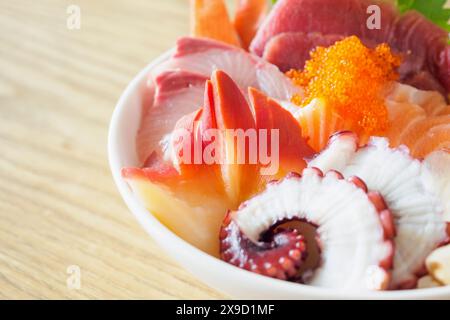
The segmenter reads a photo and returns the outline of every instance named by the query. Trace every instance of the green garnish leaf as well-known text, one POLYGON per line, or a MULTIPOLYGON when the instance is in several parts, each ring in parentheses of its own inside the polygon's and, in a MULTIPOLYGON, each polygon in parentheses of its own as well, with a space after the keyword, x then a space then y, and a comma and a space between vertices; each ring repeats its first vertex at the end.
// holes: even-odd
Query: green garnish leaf
POLYGON ((422 14, 430 20, 444 29, 448 32, 450 32, 450 26, 448 22, 450 18, 450 9, 444 7, 447 1, 445 0, 397 0, 397 5, 402 13, 403 13, 409 10, 416 10, 422 14))

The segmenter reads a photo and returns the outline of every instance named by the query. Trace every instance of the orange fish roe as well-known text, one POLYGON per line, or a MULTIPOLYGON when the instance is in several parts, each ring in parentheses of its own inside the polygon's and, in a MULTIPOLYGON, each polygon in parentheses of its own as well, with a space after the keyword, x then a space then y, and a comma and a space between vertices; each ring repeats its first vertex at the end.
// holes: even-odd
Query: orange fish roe
POLYGON ((381 44, 374 49, 370 49, 363 45, 356 36, 350 36, 328 48, 318 47, 311 53, 311 59, 307 61, 303 71, 291 70, 287 74, 297 85, 305 87, 305 97, 295 96, 291 100, 300 107, 308 104, 315 98, 322 98, 343 118, 352 122, 356 126, 354 130, 360 133, 374 134, 383 132, 387 128, 388 122, 388 116, 382 95, 383 90, 386 84, 398 78, 396 70, 400 65, 401 61, 400 57, 393 54, 387 44, 381 44))

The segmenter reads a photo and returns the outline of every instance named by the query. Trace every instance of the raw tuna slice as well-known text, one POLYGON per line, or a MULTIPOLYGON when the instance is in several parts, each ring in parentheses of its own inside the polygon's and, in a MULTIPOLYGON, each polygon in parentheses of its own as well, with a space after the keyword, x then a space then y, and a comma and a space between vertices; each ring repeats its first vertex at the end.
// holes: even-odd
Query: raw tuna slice
POLYGON ((390 34, 393 22, 396 16, 395 9, 389 4, 385 2, 382 3, 378 0, 371 1, 365 0, 279 0, 272 10, 269 16, 259 30, 250 47, 251 51, 261 56, 268 41, 275 35, 286 32, 302 32, 307 34, 313 32, 318 32, 324 35, 334 34, 345 36, 356 35, 361 38, 370 38, 376 40, 380 40, 385 38, 390 34), (381 29, 369 30, 366 25, 368 16, 367 12, 368 5, 377 4, 381 7, 381 29))
POLYGON ((441 84, 438 79, 433 76, 430 72, 426 71, 420 71, 408 77, 403 77, 402 83, 407 84, 421 90, 430 91, 436 91, 440 92, 444 96, 446 96, 446 90, 443 83, 441 84))
POLYGON ((440 53, 439 58, 439 68, 438 72, 440 81, 444 87, 447 91, 448 93, 450 86, 450 46, 446 46, 446 48, 440 53))
POLYGON ((447 60, 439 58, 446 52, 446 48, 447 32, 427 20, 419 13, 413 11, 407 13, 399 18, 392 33, 384 41, 388 42, 394 50, 403 54, 404 61, 399 70, 401 77, 404 82, 415 86, 420 89, 427 90, 433 89, 444 93, 450 91, 449 74, 450 66, 447 60))
POLYGON ((450 91, 450 56, 447 44, 447 33, 418 13, 413 11, 400 15, 396 8, 386 1, 374 0, 279 0, 253 40, 250 50, 258 55, 270 56, 270 61, 276 61, 281 60, 280 69, 298 68, 298 55, 308 52, 310 48, 310 42, 300 37, 293 38, 284 46, 284 50, 279 49, 272 43, 277 35, 289 32, 320 33, 325 37, 332 35, 348 36, 355 35, 359 37, 365 45, 371 47, 384 42, 388 43, 394 51, 403 55, 404 62, 399 70, 402 82, 411 84, 421 89, 436 90, 445 94, 450 91), (367 26, 367 21, 370 15, 367 7, 377 4, 381 10, 381 28, 370 30, 367 26))
POLYGON ((310 52, 318 46, 322 46, 327 47, 342 39, 344 36, 336 35, 323 35, 320 33, 310 33, 306 34, 302 32, 288 32, 286 33, 282 33, 272 37, 265 47, 263 57, 268 61, 278 66, 281 71, 285 72, 291 69, 303 69, 305 63, 310 57, 310 52), (295 50, 286 50, 286 48, 292 48, 295 47, 295 50))

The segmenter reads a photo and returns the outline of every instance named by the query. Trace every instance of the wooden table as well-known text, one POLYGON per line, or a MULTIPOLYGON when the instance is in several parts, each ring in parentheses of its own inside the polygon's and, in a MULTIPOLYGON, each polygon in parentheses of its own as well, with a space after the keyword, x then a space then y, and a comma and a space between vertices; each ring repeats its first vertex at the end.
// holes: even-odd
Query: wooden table
POLYGON ((225 296, 201 284, 161 251, 138 224, 126 208, 115 187, 108 166, 106 149, 108 124, 117 99, 133 76, 154 58, 173 45, 177 37, 189 33, 187 0, 122 0, 108 1, 76 0, 14 1, 0 0, 0 298, 193 298, 224 298, 225 296), (81 10, 81 29, 68 29, 66 21, 69 16, 66 8, 74 2, 81 10), (81 275, 80 289, 73 280, 77 273, 67 274, 78 268, 81 275))

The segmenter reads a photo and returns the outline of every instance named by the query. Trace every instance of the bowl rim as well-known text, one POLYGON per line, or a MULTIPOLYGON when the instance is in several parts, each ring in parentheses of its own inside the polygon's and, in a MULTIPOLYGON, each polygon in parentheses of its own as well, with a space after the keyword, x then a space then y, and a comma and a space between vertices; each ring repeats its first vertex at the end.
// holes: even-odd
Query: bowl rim
MULTIPOLYGON (((180 255, 175 253, 182 252, 184 257, 200 261, 204 264, 208 264, 211 268, 220 269, 230 277, 235 277, 241 284, 249 281, 258 282, 267 287, 274 288, 278 291, 295 293, 292 298, 327 299, 429 299, 446 297, 450 299, 450 286, 433 288, 387 291, 376 291, 342 290, 331 288, 316 287, 279 280, 259 275, 229 264, 200 250, 179 237, 159 221, 154 215, 149 212, 138 198, 134 195, 126 182, 121 175, 121 170, 125 164, 119 152, 120 130, 121 119, 126 112, 126 108, 129 98, 146 78, 152 69, 172 56, 174 49, 170 49, 152 61, 133 78, 121 95, 114 109, 110 122, 108 134, 108 159, 113 178, 121 196, 131 212, 145 230, 160 246, 169 243, 172 249, 168 254, 180 263, 180 255)), ((193 275, 200 281, 199 276, 193 275)), ((221 290, 210 286, 216 290, 221 290)))

